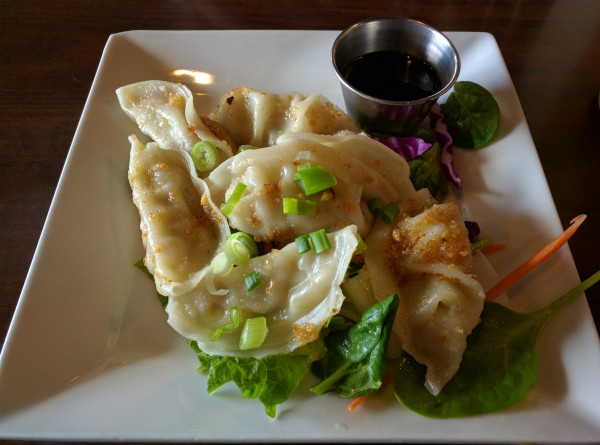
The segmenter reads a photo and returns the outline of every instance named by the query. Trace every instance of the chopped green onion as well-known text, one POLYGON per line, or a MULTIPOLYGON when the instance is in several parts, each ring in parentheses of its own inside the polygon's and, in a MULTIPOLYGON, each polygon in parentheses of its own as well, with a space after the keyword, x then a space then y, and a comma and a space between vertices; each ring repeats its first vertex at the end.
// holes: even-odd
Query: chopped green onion
POLYGON ((390 203, 385 207, 383 203, 379 198, 372 198, 367 203, 370 210, 374 215, 378 217, 387 224, 391 224, 399 213, 399 209, 398 205, 394 203, 390 203))
POLYGON ((380 219, 386 223, 391 224, 399 213, 399 208, 397 204, 393 203, 389 203, 379 214, 380 219))
POLYGON ((490 237, 486 237, 472 243, 471 246, 471 254, 474 254, 483 248, 493 243, 493 241, 490 237))
POLYGON ((243 195, 247 187, 244 183, 238 182, 235 187, 232 193, 225 203, 222 204, 220 210, 224 215, 229 216, 243 195))
POLYGON ((229 313, 230 321, 225 323, 222 325, 217 327, 211 334, 209 338, 210 341, 216 341, 224 331, 234 331, 239 326, 240 320, 240 316, 239 309, 235 306, 230 309, 229 313))
POLYGON ((308 234, 304 234, 299 236, 295 239, 295 242, 298 248, 298 253, 301 254, 305 253, 311 250, 310 239, 309 241, 309 236, 308 234))
POLYGON ((225 241, 223 248, 224 248, 224 252, 227 258, 232 265, 240 265, 246 263, 250 258, 250 253, 248 249, 245 244, 241 241, 237 239, 230 239, 230 238, 225 241))
POLYGON ((369 200, 368 201, 368 207, 372 214, 379 217, 379 213, 384 210, 384 205, 380 198, 373 198, 369 200))
POLYGON ((228 239, 233 239, 237 240, 241 242, 245 245, 249 252, 251 258, 258 256, 259 252, 258 246, 254 240, 249 234, 242 232, 236 232, 231 234, 228 239))
POLYGON ((227 256, 225 252, 221 252, 212 260, 211 265, 212 270, 215 275, 223 276, 228 274, 233 269, 233 265, 227 256))
POLYGON ((265 316, 259 316, 261 317, 250 318, 246 320, 240 337, 239 346, 241 350, 255 349, 260 347, 264 342, 268 334, 268 330, 265 316))
POLYGON ((336 185, 337 181, 334 175, 330 172, 319 166, 311 166, 311 167, 300 169, 294 174, 294 180, 299 187, 306 196, 309 196, 330 188, 336 185))
POLYGON ((311 166, 310 162, 306 162, 308 161, 300 163, 297 167, 297 171, 304 170, 310 168, 311 166))
POLYGON ((256 149, 257 147, 251 145, 245 144, 241 145, 240 145, 238 149, 238 152, 242 152, 244 151, 256 149))
POLYGON ((354 255, 358 255, 364 252, 367 248, 367 246, 362 237, 359 233, 356 233, 355 236, 358 242, 358 244, 356 248, 355 247, 354 255))
POLYGON ((246 275, 245 274, 244 280, 246 288, 247 291, 251 291, 255 289, 260 283, 261 278, 260 277, 260 273, 257 271, 253 271, 246 275))
POLYGON ((201 140, 195 144, 191 150, 191 156, 196 169, 199 171, 209 171, 213 169, 218 165, 219 157, 217 150, 212 142, 205 140, 201 140))
POLYGON ((294 214, 308 216, 312 216, 316 215, 317 207, 317 202, 310 200, 305 200, 294 198, 284 197, 283 202, 283 214, 294 214))
POLYGON ((315 231, 308 234, 313 247, 316 253, 318 254, 331 248, 332 247, 327 235, 325 229, 322 229, 315 231))

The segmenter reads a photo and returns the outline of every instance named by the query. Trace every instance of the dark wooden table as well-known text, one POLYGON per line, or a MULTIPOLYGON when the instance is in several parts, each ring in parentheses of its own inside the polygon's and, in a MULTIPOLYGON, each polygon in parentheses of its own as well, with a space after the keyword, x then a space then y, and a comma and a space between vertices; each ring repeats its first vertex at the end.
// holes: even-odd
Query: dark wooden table
MULTIPOLYGON (((563 225, 577 214, 586 213, 590 217, 569 245, 580 275, 584 279, 599 269, 600 228, 600 113, 598 102, 600 83, 600 7, 597 0, 464 1, 446 0, 390 1, 372 0, 266 1, 244 0, 166 1, 152 0, 138 1, 0 0, 0 341, 4 340, 73 136, 105 44, 111 33, 139 29, 341 29, 362 18, 380 15, 398 15, 421 19, 439 29, 447 31, 484 31, 493 34, 498 42, 522 105, 563 225)), ((600 325, 600 285, 586 292, 596 324, 600 325)))

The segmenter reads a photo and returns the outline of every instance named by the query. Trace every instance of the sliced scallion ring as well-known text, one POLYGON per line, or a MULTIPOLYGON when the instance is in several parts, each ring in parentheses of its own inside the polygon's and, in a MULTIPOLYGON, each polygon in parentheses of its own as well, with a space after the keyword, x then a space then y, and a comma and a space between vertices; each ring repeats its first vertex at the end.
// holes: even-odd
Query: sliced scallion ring
POLYGON ((337 184, 337 179, 332 173, 319 166, 311 166, 311 167, 299 169, 294 175, 294 180, 303 193, 307 196, 321 192, 334 186, 337 184))
POLYGON ((393 203, 389 203, 379 214, 380 219, 386 223, 391 224, 399 213, 399 208, 397 204, 393 203))
POLYGON ((302 162, 297 166, 297 171, 304 170, 310 168, 311 166, 310 162, 306 161, 302 162))
POLYGON ((210 341, 216 341, 224 331, 233 331, 238 328, 240 321, 240 316, 239 309, 234 306, 229 310, 229 314, 230 320, 222 325, 214 329, 209 338, 210 341))
POLYGON ((318 254, 327 250, 332 247, 326 232, 324 228, 319 230, 315 231, 308 234, 313 247, 316 253, 318 254))
POLYGON ((216 147, 212 142, 205 140, 201 140, 194 145, 190 152, 195 168, 199 171, 203 172, 212 170, 218 165, 219 157, 216 147))
POLYGON ((261 280, 260 273, 257 271, 253 271, 244 276, 244 278, 245 286, 247 291, 251 291, 253 290, 260 284, 261 280))
POLYGON ((367 248, 367 246, 362 237, 359 233, 356 233, 355 236, 358 242, 358 244, 353 254, 354 255, 358 255, 363 253, 367 248))
POLYGON ((381 211, 383 211, 384 207, 385 207, 381 199, 377 198, 371 198, 367 203, 369 209, 373 215, 378 216, 381 211))
POLYGON ((311 250, 310 240, 308 234, 304 234, 299 236, 295 239, 295 242, 298 248, 298 253, 301 254, 305 253, 311 250))
POLYGON ((288 197, 284 197, 283 202, 283 214, 294 214, 308 216, 312 216, 316 215, 317 211, 317 203, 316 201, 293 198, 288 197))
POLYGON ((241 242, 245 245, 249 252, 251 258, 258 256, 259 252, 258 246, 252 237, 248 234, 244 232, 236 232, 231 234, 228 239, 233 239, 237 240, 241 242))
POLYGON ((225 254, 229 262, 233 265, 240 265, 246 263, 250 258, 250 253, 248 249, 244 243, 238 239, 232 239, 230 238, 225 241, 223 248, 225 254))
POLYGON ((211 268, 214 274, 221 276, 227 275, 231 271, 233 267, 233 263, 230 261, 225 252, 222 252, 217 255, 213 259, 211 263, 211 268))
POLYGON ((229 197, 221 206, 220 210, 225 216, 229 216, 242 197, 247 187, 244 183, 238 182, 235 187, 233 191, 229 197))
POLYGON ((257 349, 264 343, 268 333, 268 329, 265 316, 259 316, 261 317, 250 318, 245 321, 240 338, 239 345, 240 350, 257 349))

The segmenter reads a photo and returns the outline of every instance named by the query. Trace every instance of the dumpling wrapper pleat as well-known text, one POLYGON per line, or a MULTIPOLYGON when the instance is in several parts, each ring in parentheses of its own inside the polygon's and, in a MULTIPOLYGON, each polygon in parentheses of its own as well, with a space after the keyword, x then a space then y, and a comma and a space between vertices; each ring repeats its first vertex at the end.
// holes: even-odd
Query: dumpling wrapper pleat
POLYGON ((376 299, 383 299, 393 292, 401 296, 393 331, 398 335, 402 348, 420 363, 427 366, 425 386, 433 395, 437 395, 458 370, 466 345, 467 337, 479 322, 485 296, 482 286, 472 274, 472 260, 467 232, 458 207, 454 203, 433 204, 427 193, 416 196, 401 207, 401 215, 391 226, 380 222, 376 223, 365 241, 368 247, 364 254, 376 299), (420 209, 419 202, 423 196, 426 203, 420 209))
POLYGON ((298 93, 279 94, 257 91, 247 87, 239 87, 231 90, 223 95, 216 108, 208 117, 212 120, 219 123, 237 145, 247 144, 256 147, 263 147, 275 144, 279 136, 294 133, 306 133, 331 135, 343 130, 358 131, 358 127, 349 116, 323 96, 315 94, 306 97, 298 93))
POLYGON ((351 134, 326 136, 322 135, 290 134, 277 140, 276 145, 253 150, 246 150, 227 160, 213 171, 206 179, 215 203, 219 205, 226 200, 239 182, 247 186, 245 193, 228 217, 231 226, 252 235, 256 239, 287 243, 301 234, 324 228, 328 231, 337 230, 349 224, 356 225, 360 234, 366 236, 374 219, 368 208, 368 199, 379 198, 385 203, 396 202, 414 193, 406 161, 383 145, 363 135, 351 134), (320 194, 307 197, 301 196, 301 190, 293 179, 298 167, 304 163, 325 168, 337 178, 337 185, 332 188, 333 195, 324 200, 320 194), (285 197, 317 200, 317 214, 313 216, 283 214, 283 201, 285 197), (380 165, 387 168, 377 170, 380 165))
POLYGON ((159 148, 155 143, 143 144, 133 134, 130 138, 131 147, 128 177, 133 195, 133 202, 139 210, 143 244, 146 250, 144 262, 149 271, 153 274, 158 293, 169 297, 183 294, 194 288, 200 280, 207 266, 230 234, 230 230, 226 220, 211 200, 208 188, 203 180, 197 177, 190 157, 185 152, 159 148))
POLYGON ((149 80, 128 85, 118 88, 116 92, 121 108, 138 126, 140 131, 151 138, 160 148, 181 150, 190 152, 194 145, 201 140, 207 140, 214 144, 218 151, 220 162, 233 155, 233 149, 224 138, 219 138, 202 120, 196 112, 192 92, 184 85, 167 81, 149 80))
POLYGON ((208 269, 197 287, 188 293, 169 300, 167 308, 169 324, 184 337, 197 341, 203 351, 212 354, 238 356, 260 356, 277 353, 287 353, 317 339, 322 326, 340 310, 344 297, 340 287, 358 243, 355 226, 349 226, 328 235, 332 248, 318 254, 313 250, 300 255, 296 243, 292 242, 281 249, 250 259, 247 263, 234 267, 231 273, 224 276, 217 276, 208 269), (263 316, 267 319, 268 335, 260 349, 240 350, 238 338, 245 318, 263 316), (216 341, 211 341, 210 336, 216 328, 229 322, 230 310, 234 307, 240 311, 240 327, 233 332, 223 332, 216 341), (251 291, 245 289, 244 276, 254 271, 259 272, 260 284, 251 291), (215 295, 214 289, 227 289, 225 295, 215 295))

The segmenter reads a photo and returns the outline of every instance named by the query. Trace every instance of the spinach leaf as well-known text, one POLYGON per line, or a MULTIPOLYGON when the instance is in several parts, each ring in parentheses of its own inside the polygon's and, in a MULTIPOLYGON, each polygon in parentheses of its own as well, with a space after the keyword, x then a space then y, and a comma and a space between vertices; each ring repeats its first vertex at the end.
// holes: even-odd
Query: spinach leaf
POLYGON ((264 405, 266 414, 270 417, 275 418, 277 405, 286 401, 297 388, 308 369, 308 357, 304 355, 290 354, 275 354, 263 357, 259 359, 251 357, 232 357, 207 354, 200 349, 195 341, 188 340, 189 344, 196 353, 200 364, 198 371, 208 376, 207 385, 208 393, 212 394, 224 385, 230 382, 234 382, 240 390, 244 398, 258 398, 264 405))
POLYGON ((479 325, 468 338, 467 345, 459 371, 438 396, 431 395, 423 385, 426 368, 404 353, 394 377, 394 391, 397 398, 406 407, 424 416, 440 418, 447 418, 485 413, 498 410, 514 404, 524 398, 535 383, 538 369, 536 347, 537 339, 541 330, 552 315, 579 296, 588 288, 600 280, 599 271, 548 306, 532 313, 517 313, 497 303, 486 302, 479 325))
POLYGON ((435 142, 432 146, 421 155, 409 161, 408 163, 410 171, 410 179, 416 190, 424 188, 428 188, 433 197, 439 202, 443 201, 449 191, 448 182, 444 173, 440 159, 441 157, 441 148, 439 143, 435 142))
POLYGON ((456 146, 467 148, 479 148, 491 140, 497 132, 500 124, 500 112, 498 104, 490 92, 483 87, 473 82, 463 81, 455 83, 454 89, 445 103, 441 107, 445 122, 456 146))
POLYGON ((312 388, 311 391, 319 395, 328 392, 335 392, 345 397, 352 397, 371 393, 379 389, 386 365, 386 351, 399 302, 398 296, 394 294, 374 305, 363 314, 360 321, 346 329, 333 332, 324 339, 327 349, 323 358, 312 365, 312 370, 315 375, 323 380, 312 388))

